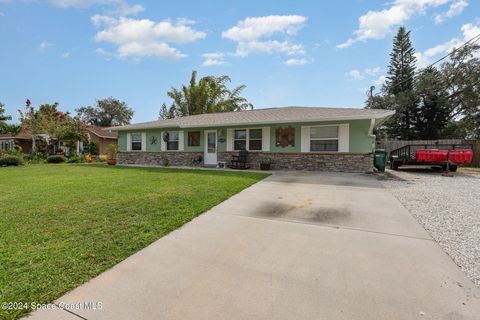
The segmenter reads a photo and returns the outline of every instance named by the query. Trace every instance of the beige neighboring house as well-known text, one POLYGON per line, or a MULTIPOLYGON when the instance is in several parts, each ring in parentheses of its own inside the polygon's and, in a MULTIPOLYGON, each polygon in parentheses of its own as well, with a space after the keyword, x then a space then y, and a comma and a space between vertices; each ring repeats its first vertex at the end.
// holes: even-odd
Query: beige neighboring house
POLYGON ((118 132, 113 132, 101 127, 92 125, 87 125, 86 127, 87 133, 87 137, 89 142, 97 142, 99 149, 99 155, 106 155, 106 149, 109 144, 117 144, 118 136, 118 132))

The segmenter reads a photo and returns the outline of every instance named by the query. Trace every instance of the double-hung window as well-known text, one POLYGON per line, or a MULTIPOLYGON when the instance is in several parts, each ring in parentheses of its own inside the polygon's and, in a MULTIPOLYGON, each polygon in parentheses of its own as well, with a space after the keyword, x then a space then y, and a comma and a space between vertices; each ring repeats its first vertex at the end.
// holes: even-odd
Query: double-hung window
POLYGON ((177 131, 169 131, 168 134, 167 146, 167 150, 179 150, 179 132, 177 131))
POLYGON ((141 151, 142 149, 142 133, 132 133, 131 136, 131 150, 134 151, 141 151))
POLYGON ((234 132, 234 141, 233 145, 235 151, 243 150, 256 151, 262 151, 262 129, 235 129, 234 132))
POLYGON ((322 126, 318 127, 310 127, 310 151, 316 152, 327 151, 331 151, 335 152, 338 151, 339 130, 339 126, 322 126))
POLYGON ((239 150, 246 150, 247 134, 247 130, 245 129, 239 129, 234 131, 234 150, 238 151, 239 150))

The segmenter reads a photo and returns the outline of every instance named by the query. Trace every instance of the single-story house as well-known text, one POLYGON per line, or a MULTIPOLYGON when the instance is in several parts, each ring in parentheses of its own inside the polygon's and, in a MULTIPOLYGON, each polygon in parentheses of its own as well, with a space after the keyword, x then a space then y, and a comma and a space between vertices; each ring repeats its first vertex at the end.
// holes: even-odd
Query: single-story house
POLYGON ((273 170, 315 170, 360 172, 371 171, 373 167, 374 128, 393 115, 394 111, 375 109, 300 107, 284 107, 220 113, 203 114, 109 128, 118 132, 118 140, 119 152, 117 156, 117 164, 160 165, 167 163, 172 166, 207 166, 228 165, 233 155, 237 155, 240 150, 248 150, 250 168, 258 169, 261 162, 267 159, 273 161, 273 170))
POLYGON ((88 141, 92 143, 92 141, 97 143, 99 148, 99 155, 105 155, 108 144, 117 144, 117 139, 118 135, 117 132, 113 132, 102 127, 91 125, 87 125, 86 128, 88 141))
MULTIPOLYGON (((5 151, 12 150, 15 146, 19 146, 26 155, 32 153, 34 136, 31 130, 24 129, 15 135, 9 134, 0 134, 0 151, 5 151)), ((90 125, 86 125, 86 135, 89 142, 93 141, 97 143, 99 148, 99 154, 102 155, 106 154, 106 147, 110 144, 117 144, 117 132, 112 132, 101 127, 90 125)), ((63 142, 59 141, 54 152, 61 150, 66 153, 68 153, 68 148, 64 146, 63 142)), ((77 144, 77 153, 83 152, 83 143, 79 142, 77 144)), ((51 138, 47 135, 36 135, 36 139, 43 138, 51 138)))

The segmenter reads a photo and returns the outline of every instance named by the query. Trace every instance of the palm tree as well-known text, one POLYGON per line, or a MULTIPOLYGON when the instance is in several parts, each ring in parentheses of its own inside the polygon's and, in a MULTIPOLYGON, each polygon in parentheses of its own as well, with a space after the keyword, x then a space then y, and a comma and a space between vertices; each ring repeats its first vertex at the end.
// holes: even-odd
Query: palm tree
POLYGON ((188 86, 182 85, 181 89, 172 88, 167 94, 173 101, 169 109, 164 102, 160 111, 160 118, 164 119, 192 115, 207 113, 224 112, 237 111, 249 109, 253 109, 253 105, 240 95, 246 86, 243 85, 236 87, 232 90, 228 89, 227 83, 231 82, 231 78, 225 75, 220 77, 210 76, 203 77, 197 82, 197 72, 192 70, 192 75, 188 86))

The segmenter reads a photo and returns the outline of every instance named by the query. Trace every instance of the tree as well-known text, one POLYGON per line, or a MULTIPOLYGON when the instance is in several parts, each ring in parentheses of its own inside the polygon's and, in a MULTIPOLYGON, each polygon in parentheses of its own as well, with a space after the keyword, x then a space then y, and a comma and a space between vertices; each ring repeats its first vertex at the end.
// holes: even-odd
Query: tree
POLYGON ((162 105, 159 116, 163 119, 199 114, 220 112, 224 112, 244 110, 249 108, 253 110, 253 106, 243 97, 239 94, 247 87, 244 85, 239 86, 231 90, 227 88, 227 83, 232 80, 226 75, 220 77, 208 76, 202 78, 197 82, 197 71, 192 71, 190 82, 188 86, 184 85, 179 89, 173 88, 166 93, 173 101, 169 109, 165 104, 162 105))
POLYGON ((95 107, 91 106, 86 106, 75 109, 78 115, 85 123, 102 127, 119 126, 129 124, 133 116, 134 112, 126 103, 112 97, 110 97, 105 99, 97 100, 95 107))
POLYGON ((431 140, 440 139, 451 118, 451 110, 447 92, 445 88, 441 73, 434 67, 425 68, 416 78, 415 83, 415 94, 418 100, 417 109, 415 115, 416 116, 415 127, 416 138, 426 140, 431 140))
POLYGON ((415 124, 415 117, 416 99, 414 93, 414 89, 415 65, 416 59, 414 55, 415 51, 410 40, 410 31, 406 31, 405 27, 400 27, 394 39, 393 48, 390 57, 390 64, 388 70, 386 83, 384 89, 387 95, 393 97, 392 103, 388 108, 397 111, 388 124, 387 131, 389 135, 397 138, 406 140, 415 138, 415 134, 412 129, 415 124))
POLYGON ((0 134, 3 133, 7 133, 12 131, 13 127, 12 125, 7 124, 6 120, 7 121, 12 119, 12 117, 5 114, 5 106, 4 104, 0 102, 0 134))

